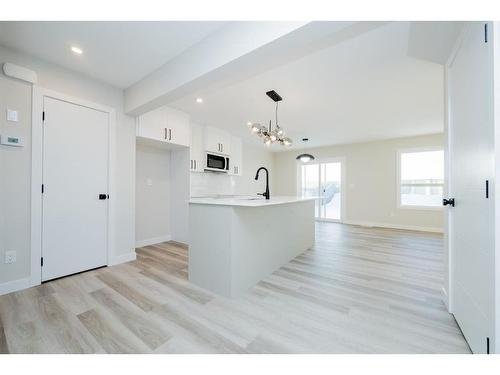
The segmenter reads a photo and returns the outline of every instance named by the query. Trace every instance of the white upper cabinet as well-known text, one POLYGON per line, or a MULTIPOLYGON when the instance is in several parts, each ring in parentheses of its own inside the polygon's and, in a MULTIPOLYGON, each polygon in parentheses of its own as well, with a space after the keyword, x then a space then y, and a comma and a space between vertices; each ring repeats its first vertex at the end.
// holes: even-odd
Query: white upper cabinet
POLYGON ((231 144, 230 165, 229 174, 234 175, 238 175, 238 176, 242 175, 243 150, 242 140, 239 137, 231 136, 231 144))
POLYGON ((190 170, 193 172, 204 172, 205 153, 203 139, 203 129, 201 126, 191 122, 191 133, 190 156, 190 170))
POLYGON ((183 112, 167 107, 161 107, 159 108, 141 115, 137 119, 137 136, 143 137, 188 147, 190 143, 190 131, 189 116, 183 112))
POLYGON ((189 117, 186 113, 174 109, 168 108, 167 113, 167 127, 168 137, 167 141, 180 145, 185 146, 190 146, 190 121, 189 117))
POLYGON ((165 108, 162 107, 152 111, 143 114, 137 117, 137 130, 136 135, 142 137, 154 139, 159 140, 165 140, 165 130, 167 127, 167 118, 165 108))
POLYGON ((206 151, 208 151, 228 155, 230 155, 231 151, 230 149, 231 141, 231 136, 226 132, 220 129, 214 128, 215 127, 205 126, 205 147, 206 151))

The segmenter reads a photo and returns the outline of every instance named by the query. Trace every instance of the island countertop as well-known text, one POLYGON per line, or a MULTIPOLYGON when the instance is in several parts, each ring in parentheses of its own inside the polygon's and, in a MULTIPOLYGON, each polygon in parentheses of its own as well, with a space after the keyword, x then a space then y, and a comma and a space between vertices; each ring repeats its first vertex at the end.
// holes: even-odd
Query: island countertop
POLYGON ((294 203, 319 199, 316 197, 283 196, 273 196, 268 200, 260 196, 214 196, 210 197, 191 197, 188 204, 214 205, 223 206, 250 207, 259 207, 277 205, 294 203))

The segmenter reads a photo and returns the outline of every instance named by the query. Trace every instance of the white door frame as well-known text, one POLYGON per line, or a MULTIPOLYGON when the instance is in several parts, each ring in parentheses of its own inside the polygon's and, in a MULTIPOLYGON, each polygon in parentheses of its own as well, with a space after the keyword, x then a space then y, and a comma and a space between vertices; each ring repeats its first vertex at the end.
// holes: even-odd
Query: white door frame
POLYGON ((43 167, 43 122, 42 118, 44 97, 48 97, 108 113, 109 117, 109 140, 108 189, 110 197, 109 204, 108 220, 107 253, 107 264, 110 264, 112 254, 115 247, 115 236, 114 231, 115 225, 116 199, 115 180, 116 162, 115 158, 116 152, 116 112, 114 108, 102 105, 47 89, 37 86, 33 86, 32 97, 32 160, 31 183, 31 259, 30 286, 40 285, 42 277, 41 261, 42 251, 42 195, 41 191, 43 167))
MULTIPOLYGON (((309 164, 333 163, 340 162, 341 164, 341 206, 340 219, 315 218, 315 221, 328 222, 333 222, 342 223, 345 221, 346 205, 346 197, 347 193, 346 184, 346 157, 333 157, 331 158, 326 158, 316 159, 312 162, 306 163, 309 164)), ((297 163, 297 192, 301 193, 302 188, 301 184, 302 178, 302 166, 307 164, 297 163)))

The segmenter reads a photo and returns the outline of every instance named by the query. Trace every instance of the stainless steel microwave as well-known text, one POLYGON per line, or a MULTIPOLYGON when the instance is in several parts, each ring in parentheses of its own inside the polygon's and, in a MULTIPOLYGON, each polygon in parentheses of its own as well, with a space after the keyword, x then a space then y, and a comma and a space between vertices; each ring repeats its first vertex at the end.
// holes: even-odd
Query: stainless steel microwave
POLYGON ((206 152, 206 159, 205 168, 203 169, 210 171, 223 172, 227 173, 229 170, 229 157, 226 155, 222 155, 215 153, 210 152, 206 152))

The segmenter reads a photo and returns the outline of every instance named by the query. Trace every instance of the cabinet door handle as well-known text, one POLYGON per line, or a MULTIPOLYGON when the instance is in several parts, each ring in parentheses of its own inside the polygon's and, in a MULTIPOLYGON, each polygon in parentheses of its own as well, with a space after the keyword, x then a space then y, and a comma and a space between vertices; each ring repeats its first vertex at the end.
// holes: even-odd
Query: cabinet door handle
POLYGON ((167 128, 164 128, 164 139, 167 140, 167 128))
POLYGON ((193 160, 190 160, 190 169, 193 169, 193 160))
POLYGON ((169 129, 169 140, 172 140, 172 129, 169 129))
POLYGON ((194 167, 195 171, 197 167, 196 164, 197 166, 197 162, 195 159, 194 161, 194 167))

